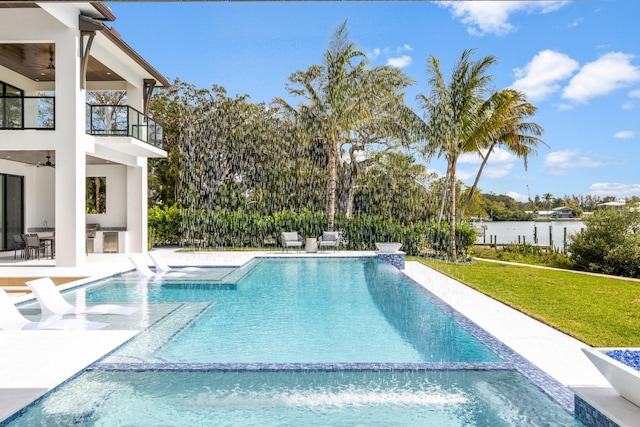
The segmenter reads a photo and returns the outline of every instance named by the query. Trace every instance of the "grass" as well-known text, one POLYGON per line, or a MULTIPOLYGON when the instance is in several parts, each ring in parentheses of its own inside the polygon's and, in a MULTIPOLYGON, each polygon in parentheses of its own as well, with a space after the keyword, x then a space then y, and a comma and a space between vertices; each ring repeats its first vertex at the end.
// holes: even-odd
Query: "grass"
POLYGON ((563 271, 483 261, 467 264, 457 264, 438 260, 414 257, 407 259, 418 261, 524 313, 545 323, 594 347, 640 347, 640 282, 616 278, 596 276, 569 271, 563 271))
POLYGON ((553 251, 545 250, 529 244, 506 246, 501 248, 481 247, 475 246, 470 249, 470 256, 485 259, 489 259, 527 264, 544 266, 567 269, 574 269, 574 262, 566 255, 553 251))

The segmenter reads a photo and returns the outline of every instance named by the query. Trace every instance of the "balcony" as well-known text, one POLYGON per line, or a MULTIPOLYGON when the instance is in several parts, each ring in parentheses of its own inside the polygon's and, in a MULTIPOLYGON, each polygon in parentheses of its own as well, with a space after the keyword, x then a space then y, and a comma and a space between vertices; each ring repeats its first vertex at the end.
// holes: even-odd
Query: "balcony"
MULTIPOLYGON (((86 115, 86 133, 96 136, 121 136, 132 137, 158 148, 163 149, 163 127, 152 119, 133 108, 125 105, 95 105, 87 104, 86 115)), ((0 96, 0 130, 55 130, 55 96, 0 96)))
POLYGON ((87 119, 86 123, 87 127, 86 132, 91 135, 98 136, 125 136, 132 137, 161 149, 163 148, 163 129, 161 125, 130 106, 116 105, 95 105, 87 104, 87 119))
POLYGON ((55 97, 51 96, 0 96, 0 129, 7 130, 55 130, 55 97))

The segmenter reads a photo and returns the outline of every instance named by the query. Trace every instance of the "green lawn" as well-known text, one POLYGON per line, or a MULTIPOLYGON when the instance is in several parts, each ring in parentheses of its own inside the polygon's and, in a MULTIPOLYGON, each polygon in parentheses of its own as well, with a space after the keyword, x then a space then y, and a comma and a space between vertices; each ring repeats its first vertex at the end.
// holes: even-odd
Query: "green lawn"
POLYGON ((408 260, 418 261, 464 283, 481 292, 582 341, 594 347, 613 347, 617 346, 640 347, 640 282, 606 277, 600 277, 567 271, 561 271, 481 261, 471 264, 457 264, 425 258, 409 257, 408 260))

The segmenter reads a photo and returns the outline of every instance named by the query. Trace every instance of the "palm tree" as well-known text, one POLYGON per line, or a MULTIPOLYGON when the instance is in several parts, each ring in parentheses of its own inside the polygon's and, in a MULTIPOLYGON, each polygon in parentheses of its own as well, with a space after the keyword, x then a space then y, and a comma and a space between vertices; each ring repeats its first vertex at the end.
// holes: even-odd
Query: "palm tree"
POLYGON ((532 122, 524 122, 525 119, 534 115, 537 109, 534 105, 528 102, 524 94, 512 89, 505 89, 495 93, 482 105, 478 114, 481 119, 476 134, 473 139, 477 141, 476 151, 483 159, 473 184, 461 209, 460 216, 464 216, 464 211, 470 202, 489 157, 496 146, 501 146, 512 152, 518 157, 522 158, 526 171, 528 156, 536 153, 535 147, 540 143, 548 145, 538 137, 543 133, 542 127, 532 122))
MULTIPOLYGON (((363 150, 366 144, 387 142, 388 138, 407 138, 415 133, 414 128, 403 123, 411 119, 416 123, 417 116, 405 106, 402 90, 414 82, 400 70, 392 67, 380 67, 370 68, 366 56, 355 47, 354 43, 348 40, 347 20, 337 30, 325 54, 324 65, 313 65, 305 71, 297 71, 290 76, 287 88, 290 94, 305 98, 307 102, 296 109, 280 98, 273 101, 282 106, 285 112, 295 118, 300 127, 300 131, 307 140, 314 140, 325 145, 329 177, 327 187, 328 230, 333 230, 336 210, 336 195, 338 168, 344 145, 351 144, 351 154, 363 150)), ((353 176, 348 186, 356 182, 353 176)), ((352 168, 351 173, 357 173, 357 168, 352 168)), ((349 198, 354 196, 352 187, 349 198)))
POLYGON ((445 82, 438 60, 432 54, 427 61, 428 84, 432 88, 428 97, 420 93, 417 98, 425 112, 429 135, 427 144, 422 152, 429 158, 434 156, 446 158, 447 170, 449 205, 449 256, 455 261, 457 252, 455 236, 456 214, 456 166, 460 154, 476 147, 476 142, 473 138, 477 136, 478 118, 477 113, 484 101, 483 97, 493 77, 486 75, 489 67, 498 62, 494 56, 488 56, 476 61, 471 60, 472 50, 465 50, 453 69, 449 83, 445 82))

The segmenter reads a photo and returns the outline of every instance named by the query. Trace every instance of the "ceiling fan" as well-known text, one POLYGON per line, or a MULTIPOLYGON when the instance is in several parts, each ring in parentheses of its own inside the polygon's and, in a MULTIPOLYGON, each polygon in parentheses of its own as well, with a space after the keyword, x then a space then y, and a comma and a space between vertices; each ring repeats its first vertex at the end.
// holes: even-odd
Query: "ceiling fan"
MULTIPOLYGON (((49 46, 48 51, 49 56, 48 60, 48 64, 42 64, 43 67, 37 68, 37 72, 42 78, 48 75, 52 76, 55 75, 55 68, 54 57, 53 46, 49 46)), ((46 52, 40 51, 40 57, 43 62, 46 61, 46 52)))
POLYGON ((42 166, 44 167, 48 167, 55 168, 55 164, 52 163, 50 153, 48 152, 46 157, 47 159, 48 160, 44 163, 38 162, 36 166, 38 167, 42 166))

